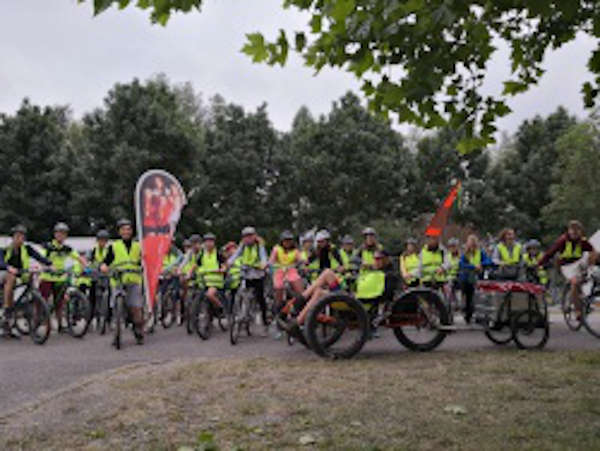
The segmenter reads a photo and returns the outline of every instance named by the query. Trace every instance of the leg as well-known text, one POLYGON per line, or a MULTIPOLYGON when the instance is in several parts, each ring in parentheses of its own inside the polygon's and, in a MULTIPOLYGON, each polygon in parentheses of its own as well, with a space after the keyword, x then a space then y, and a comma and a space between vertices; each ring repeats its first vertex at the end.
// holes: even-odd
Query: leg
POLYGON ((4 320, 2 326, 5 336, 11 336, 11 329, 10 324, 12 319, 13 309, 13 303, 14 287, 16 283, 16 276, 13 274, 7 272, 4 278, 4 285, 3 289, 4 295, 4 320))
POLYGON ((305 320, 307 315, 310 310, 319 300, 324 295, 329 292, 318 286, 313 291, 312 295, 304 307, 299 314, 297 318, 297 324, 302 325, 305 320))
POLYGON ((472 283, 466 282, 463 286, 463 291, 465 295, 465 303, 466 301, 465 310, 465 319, 467 323, 470 323, 473 312, 473 306, 474 286, 472 283))
POLYGON ((144 301, 142 293, 141 285, 137 284, 131 284, 126 287, 126 303, 129 308, 134 325, 134 334, 138 344, 143 344, 143 303, 144 301))
POLYGON ((217 288, 213 287, 208 287, 207 292, 206 290, 206 295, 209 300, 213 305, 216 308, 221 308, 223 307, 221 302, 218 296, 218 292, 217 288))
POLYGON ((303 297, 307 298, 311 298, 314 292, 318 289, 324 286, 328 286, 333 284, 337 284, 338 280, 334 272, 330 269, 325 269, 311 285, 302 293, 303 297))
POLYGON ((573 277, 570 281, 570 288, 569 295, 572 302, 575 307, 576 314, 578 319, 580 318, 582 308, 580 296, 580 286, 578 277, 573 277))

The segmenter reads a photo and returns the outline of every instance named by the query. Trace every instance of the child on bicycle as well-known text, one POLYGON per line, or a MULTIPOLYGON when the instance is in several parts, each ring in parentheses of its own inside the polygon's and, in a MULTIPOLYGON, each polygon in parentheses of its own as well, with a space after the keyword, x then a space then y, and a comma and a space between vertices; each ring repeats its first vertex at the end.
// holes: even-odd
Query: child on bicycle
POLYGON ((25 239, 27 231, 25 226, 18 224, 11 229, 12 241, 5 249, 0 249, 0 280, 4 285, 3 289, 4 299, 4 319, 1 325, 4 337, 9 338, 19 338, 18 332, 11 327, 14 301, 14 289, 18 281, 19 276, 22 271, 27 271, 30 267, 30 259, 32 258, 43 265, 50 266, 52 262, 40 254, 30 245, 25 243, 25 239))
POLYGON ((274 247, 270 255, 269 264, 275 268, 273 275, 273 287, 275 296, 276 306, 280 306, 284 298, 284 284, 286 279, 290 284, 292 289, 296 292, 301 292, 303 288, 302 282, 299 274, 296 265, 302 262, 300 251, 297 249, 293 234, 286 230, 280 235, 280 243, 274 247))

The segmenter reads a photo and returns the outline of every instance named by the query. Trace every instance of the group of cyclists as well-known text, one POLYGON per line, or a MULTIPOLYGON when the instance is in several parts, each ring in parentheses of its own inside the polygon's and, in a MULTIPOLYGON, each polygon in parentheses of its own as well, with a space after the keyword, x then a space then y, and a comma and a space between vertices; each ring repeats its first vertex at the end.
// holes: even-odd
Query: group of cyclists
MULTIPOLYGON (((168 286, 173 288, 184 312, 184 301, 193 287, 201 290, 219 315, 229 314, 242 278, 246 287, 251 288, 260 311, 260 320, 267 334, 269 324, 275 319, 278 328, 293 336, 300 335, 310 309, 326 294, 339 291, 350 292, 358 301, 371 303, 390 295, 400 287, 407 289, 423 286, 438 290, 448 296, 460 293, 463 300, 465 321, 470 324, 473 313, 473 298, 478 280, 489 277, 505 280, 526 279, 542 285, 548 284, 547 267, 557 254, 559 266, 578 261, 588 252, 588 266, 597 263, 598 254, 584 235, 582 223, 574 220, 568 223, 566 230, 547 251, 542 251, 539 241, 532 239, 520 244, 512 228, 502 230, 497 243, 485 250, 476 235, 470 235, 463 244, 456 238, 449 238, 444 246, 439 236, 427 236, 421 248, 416 239, 408 239, 403 253, 396 259, 380 244, 375 229, 368 227, 361 231, 362 241, 356 244, 350 234, 343 237, 338 248, 332 241, 331 235, 326 229, 302 234, 299 240, 289 230, 281 233, 279 241, 268 254, 265 242, 251 225, 242 229, 239 243, 231 241, 220 246, 214 233, 194 234, 184 241, 182 252, 173 245, 163 263, 163 275, 157 297, 163 296, 168 286), (291 297, 294 301, 291 311, 281 314, 291 297), (272 295, 267 302, 266 286, 272 287, 272 295)), ((98 306, 96 282, 85 269, 92 268, 99 274, 112 274, 119 269, 125 271, 121 280, 133 333, 138 344, 144 343, 144 300, 141 246, 135 238, 131 220, 123 219, 117 222, 118 238, 112 241, 107 230, 99 230, 95 247, 85 253, 79 253, 65 243, 70 229, 62 221, 54 226, 52 240, 42 245, 40 251, 26 241, 27 229, 19 224, 11 230, 12 242, 0 252, 0 280, 3 284, 3 306, 2 333, 4 337, 19 337, 14 325, 14 288, 27 277, 32 258, 42 266, 39 290, 45 301, 53 299, 59 333, 65 328, 62 321, 63 289, 67 276, 69 260, 78 273, 78 285, 88 294, 92 310, 98 306)), ((581 307, 578 301, 583 271, 581 267, 569 281, 571 297, 579 315, 581 307)))

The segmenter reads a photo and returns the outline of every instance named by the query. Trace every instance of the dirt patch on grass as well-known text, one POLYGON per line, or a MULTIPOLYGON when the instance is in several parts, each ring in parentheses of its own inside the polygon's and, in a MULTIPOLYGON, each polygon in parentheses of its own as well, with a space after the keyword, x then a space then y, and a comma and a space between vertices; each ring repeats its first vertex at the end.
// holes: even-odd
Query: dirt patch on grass
POLYGON ((411 354, 333 362, 315 359, 296 361, 261 358, 177 362, 124 368, 96 376, 0 418, 0 449, 176 449, 185 445, 195 449, 288 449, 302 447, 328 449, 550 449, 600 449, 600 353, 587 351, 526 353, 490 352, 411 354))

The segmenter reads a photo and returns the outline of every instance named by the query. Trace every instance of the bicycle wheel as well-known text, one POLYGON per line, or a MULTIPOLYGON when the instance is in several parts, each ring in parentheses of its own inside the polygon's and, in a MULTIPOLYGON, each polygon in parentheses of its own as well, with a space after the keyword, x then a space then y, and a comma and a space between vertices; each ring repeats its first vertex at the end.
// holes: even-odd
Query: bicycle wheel
POLYGON ((51 327, 50 324, 50 313, 46 303, 42 296, 35 292, 31 294, 31 302, 28 303, 26 309, 26 313, 28 321, 28 326, 29 334, 33 342, 39 345, 45 344, 50 334, 51 327))
POLYGON ((313 351, 322 357, 337 358, 350 358, 360 351, 368 338, 369 326, 367 314, 361 303, 349 295, 342 293, 335 293, 324 297, 309 311, 306 321, 304 332, 308 343, 313 351), (324 323, 327 327, 323 328, 324 323))
POLYGON ((175 309, 174 294, 172 289, 167 289, 164 294, 161 298, 161 322, 164 328, 167 329, 171 327, 174 321, 175 317, 175 309))
POLYGON ((16 304, 15 306, 13 323, 14 325, 21 335, 29 335, 30 331, 30 326, 29 322, 28 311, 30 307, 26 302, 25 304, 16 304))
POLYGON ((243 307, 242 305, 244 301, 243 297, 239 291, 238 293, 233 301, 233 304, 231 310, 229 323, 230 325, 229 329, 230 333, 230 341, 231 345, 235 345, 238 343, 241 331, 242 323, 242 313, 243 307))
POLYGON ((505 300, 500 306, 500 308, 491 324, 488 325, 485 331, 486 337, 495 344, 500 345, 504 345, 513 340, 513 333, 510 319, 507 312, 508 301, 505 300))
POLYGON ((96 304, 97 316, 96 314, 97 322, 97 329, 101 335, 104 335, 106 332, 109 315, 110 301, 109 297, 109 293, 107 289, 97 289, 96 294, 96 298, 97 306, 96 304))
POLYGON ((588 332, 597 338, 600 338, 600 294, 592 294, 583 300, 583 323, 588 332))
POLYGON ((70 335, 76 338, 82 338, 87 332, 90 323, 92 312, 91 304, 88 298, 79 290, 69 290, 68 299, 66 303, 66 308, 67 324, 70 335))
POLYGON ((533 308, 528 310, 524 310, 514 315, 512 323, 513 338, 517 346, 521 349, 540 349, 544 347, 549 337, 549 324, 545 317, 538 311, 533 308))
POLYGON ((197 300, 194 305, 194 316, 195 328, 198 335, 202 340, 207 340, 211 336, 213 317, 212 310, 212 306, 209 300, 202 294, 197 300))
POLYGON ((448 324, 447 312, 439 296, 433 290, 412 290, 403 294, 392 306, 392 314, 389 321, 389 327, 393 328, 394 335, 399 342, 410 350, 424 352, 433 350, 443 342, 447 334, 444 330, 439 330, 439 326, 448 324))
POLYGON ((114 315, 114 319, 115 323, 114 336, 113 346, 118 350, 120 350, 122 346, 122 331, 124 327, 124 304, 125 300, 123 295, 119 294, 115 296, 114 315))
POLYGON ((566 323, 569 329, 573 331, 577 331, 581 328, 582 324, 581 315, 578 319, 578 317, 575 306, 571 298, 570 293, 570 286, 568 283, 563 289, 561 301, 561 309, 566 323))

